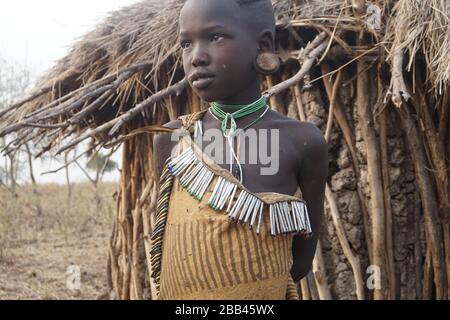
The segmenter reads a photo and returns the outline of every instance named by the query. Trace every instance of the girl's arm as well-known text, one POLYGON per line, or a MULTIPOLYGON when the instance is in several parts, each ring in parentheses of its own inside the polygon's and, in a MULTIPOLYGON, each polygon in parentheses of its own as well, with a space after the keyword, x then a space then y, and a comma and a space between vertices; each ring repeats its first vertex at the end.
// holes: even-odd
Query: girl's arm
MULTIPOLYGON (((166 161, 169 157, 172 149, 175 145, 177 141, 172 141, 170 133, 165 133, 159 134, 154 135, 153 142, 153 152, 154 168, 155 180, 159 187, 159 179, 161 175, 166 161)), ((178 129, 181 125, 181 120, 174 120, 162 125, 165 127, 174 129, 178 129)))
POLYGON ((298 183, 303 194, 303 198, 306 202, 310 220, 313 236, 309 239, 305 240, 298 235, 294 236, 292 249, 293 257, 293 264, 291 272, 294 281, 298 281, 307 275, 310 270, 315 253, 320 229, 321 222, 324 211, 324 198, 326 181, 328 173, 328 145, 321 131, 315 125, 308 123, 303 123, 298 130, 302 131, 295 135, 299 141, 296 141, 300 147, 301 157, 299 165, 298 183))

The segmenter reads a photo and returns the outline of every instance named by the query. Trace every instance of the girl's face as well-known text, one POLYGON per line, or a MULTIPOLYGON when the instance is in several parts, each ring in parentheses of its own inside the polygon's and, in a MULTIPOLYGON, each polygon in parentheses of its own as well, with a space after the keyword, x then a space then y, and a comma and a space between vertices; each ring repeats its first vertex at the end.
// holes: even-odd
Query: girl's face
POLYGON ((249 99, 258 98, 253 97, 255 87, 259 92, 259 75, 253 67, 253 61, 258 52, 258 44, 254 35, 239 17, 239 7, 234 1, 212 0, 194 0, 186 3, 180 14, 180 44, 182 48, 183 68, 193 90, 204 100, 208 102, 214 101, 231 104, 240 103, 249 99))

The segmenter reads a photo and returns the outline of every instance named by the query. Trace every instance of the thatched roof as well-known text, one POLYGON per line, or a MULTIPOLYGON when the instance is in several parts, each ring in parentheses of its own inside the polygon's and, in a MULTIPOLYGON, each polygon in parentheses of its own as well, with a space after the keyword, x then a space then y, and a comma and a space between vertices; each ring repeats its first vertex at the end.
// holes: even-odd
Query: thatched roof
POLYGON ((392 41, 390 48, 391 57, 394 50, 401 50, 409 55, 406 69, 410 71, 418 54, 424 55, 428 70, 427 76, 430 82, 440 95, 444 89, 450 82, 450 0, 428 0, 426 1, 398 1, 393 9, 392 19, 390 19, 387 29, 387 40, 392 41))
MULTIPOLYGON (((39 83, 34 94, 23 101, 1 112, 0 135, 18 132, 18 143, 41 137, 47 144, 43 151, 53 149, 64 137, 81 134, 90 128, 95 128, 117 117, 162 89, 184 78, 180 62, 180 52, 177 42, 177 18, 184 0, 145 0, 136 4, 112 13, 105 21, 74 44, 69 54, 58 62, 39 83)), ((315 30, 315 35, 322 31, 334 36, 334 41, 356 57, 367 48, 359 49, 348 45, 333 31, 362 31, 371 34, 387 51, 395 48, 408 49, 410 62, 420 52, 425 55, 428 66, 428 80, 438 89, 450 83, 449 61, 450 39, 448 2, 437 0, 398 0, 392 12, 393 1, 377 1, 383 18, 381 30, 368 30, 365 21, 365 11, 361 0, 344 1, 306 0, 273 0, 278 29, 279 44, 288 36, 298 41, 295 48, 299 49, 312 39, 311 35, 298 33, 302 29, 315 30), (386 38, 391 42, 382 42, 386 38)), ((130 129, 154 123, 155 105, 168 106, 162 101, 157 104, 152 100, 139 110, 142 118, 121 133, 126 133, 130 129)), ((106 136, 96 135, 100 139, 110 139, 106 136)))

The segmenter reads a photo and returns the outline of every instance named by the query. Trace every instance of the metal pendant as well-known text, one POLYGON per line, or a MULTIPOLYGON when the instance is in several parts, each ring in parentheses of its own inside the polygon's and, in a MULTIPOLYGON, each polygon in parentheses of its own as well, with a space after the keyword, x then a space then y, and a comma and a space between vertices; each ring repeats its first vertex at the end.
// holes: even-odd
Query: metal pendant
MULTIPOLYGON (((227 213, 230 219, 241 224, 249 224, 252 229, 256 227, 256 233, 260 235, 265 204, 263 200, 251 193, 241 189, 234 183, 219 175, 209 199, 207 203, 213 209, 227 213)), ((178 177, 180 185, 184 188, 196 199, 201 200, 216 175, 197 158, 192 148, 189 147, 176 157, 168 159, 167 163, 171 174, 178 177)), ((306 238, 312 236, 312 229, 310 223, 307 207, 304 201, 279 201, 269 205, 269 222, 270 234, 274 236, 283 234, 300 233, 306 238)), ((240 180, 241 170, 237 164, 232 164, 232 173, 235 178, 240 180)))
POLYGON ((239 167, 237 164, 232 164, 232 172, 231 172, 234 177, 238 180, 240 180, 240 175, 241 175, 239 167))

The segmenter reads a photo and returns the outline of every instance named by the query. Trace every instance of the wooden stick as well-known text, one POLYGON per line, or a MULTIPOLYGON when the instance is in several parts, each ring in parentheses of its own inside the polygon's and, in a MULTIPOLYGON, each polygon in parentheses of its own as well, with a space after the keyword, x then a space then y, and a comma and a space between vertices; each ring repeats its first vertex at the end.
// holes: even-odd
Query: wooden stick
POLYGON ((297 74, 285 81, 281 83, 274 86, 265 92, 263 94, 270 98, 270 97, 279 93, 300 82, 309 72, 313 65, 316 58, 324 51, 327 46, 328 42, 326 40, 327 36, 325 32, 321 32, 306 48, 305 47, 302 67, 300 69, 297 74))
POLYGON ((423 272, 424 270, 423 281, 423 289, 422 298, 425 300, 431 300, 432 298, 433 269, 431 259, 431 252, 427 246, 423 272))
MULTIPOLYGON (((449 235, 448 227, 450 218, 450 178, 448 174, 449 166, 449 161, 446 155, 445 146, 442 141, 434 123, 424 91, 424 84, 421 78, 417 75, 417 93, 413 94, 411 102, 415 107, 418 112, 423 125, 425 135, 429 149, 431 163, 433 164, 433 175, 435 179, 437 187, 436 188, 439 200, 439 217, 442 223, 444 239, 444 250, 447 278, 447 298, 450 298, 450 239, 445 235, 449 235)), ((439 128, 444 120, 441 116, 437 127, 439 128)), ((449 97, 444 97, 444 101, 449 97)), ((448 109, 448 104, 446 108, 448 109)))
MULTIPOLYGON (((153 229, 154 223, 154 210, 156 206, 157 198, 158 193, 156 180, 152 176, 151 180, 155 182, 153 182, 151 191, 150 201, 147 207, 142 211, 143 215, 143 226, 145 251, 146 255, 147 263, 148 278, 150 282, 150 294, 152 300, 156 300, 157 294, 156 286, 151 275, 153 272, 150 261, 151 258, 150 253, 152 242, 150 238, 153 229)), ((153 173, 153 169, 151 172, 153 173)), ((148 195, 146 200, 148 199, 148 195)))
POLYGON ((403 50, 396 50, 393 55, 392 62, 392 73, 391 82, 385 100, 390 96, 392 96, 392 101, 394 105, 398 108, 400 107, 403 101, 408 101, 410 95, 406 87, 405 82, 403 76, 403 50))
POLYGON ((122 143, 127 140, 138 135, 143 134, 154 133, 152 134, 161 133, 169 133, 173 132, 173 129, 168 128, 157 125, 151 125, 149 126, 144 127, 134 130, 126 135, 122 136, 115 140, 105 144, 104 147, 107 148, 111 148, 117 145, 122 143))
POLYGON ((34 129, 26 129, 25 132, 18 136, 16 139, 12 140, 3 146, 1 146, 1 150, 4 154, 6 156, 11 150, 10 146, 11 147, 13 145, 17 146, 18 144, 15 143, 19 143, 26 139, 29 134, 31 134, 31 131, 34 129))
POLYGON ((379 118, 380 126, 380 134, 379 132, 380 139, 381 161, 381 165, 384 200, 385 218, 385 233, 386 237, 385 241, 386 249, 386 259, 389 278, 389 284, 388 288, 389 294, 388 299, 394 300, 396 297, 396 277, 394 257, 393 246, 392 216, 391 203, 390 190, 389 167, 388 147, 387 136, 387 128, 388 110, 384 109, 379 118))
POLYGON ((302 296, 302 300, 311 300, 311 296, 310 295, 308 283, 306 277, 305 277, 300 280, 300 287, 302 296))
MULTIPOLYGON (((428 104, 425 98, 425 94, 422 88, 424 88, 424 84, 421 79, 417 76, 417 94, 413 94, 411 102, 418 111, 421 121, 424 127, 425 138, 430 151, 430 157, 433 168, 433 175, 435 179, 437 187, 437 191, 439 202, 439 216, 443 226, 450 220, 450 181, 448 173, 449 167, 444 145, 442 144, 432 118, 428 104)), ((444 243, 447 280, 447 288, 450 288, 450 239, 444 238, 444 243)), ((449 233, 444 227, 442 231, 449 233)))
MULTIPOLYGON (((269 98, 269 101, 271 108, 277 112, 284 114, 281 106, 282 102, 278 99, 277 95, 274 95, 269 98)), ((274 81, 273 76, 266 76, 266 82, 268 86, 269 90, 273 87, 274 87, 274 81)))
MULTIPOLYGON (((98 88, 86 94, 79 98, 77 97, 73 98, 73 100, 68 100, 67 102, 56 108, 52 108, 48 113, 41 114, 36 115, 25 120, 6 127, 0 130, 0 137, 20 129, 27 126, 42 126, 44 125, 36 122, 40 122, 48 120, 52 118, 58 117, 67 113, 75 109, 80 107, 87 101, 92 98, 94 98, 107 92, 115 89, 127 79, 131 76, 131 72, 124 72, 118 79, 112 83, 98 88)), ((75 119, 79 119, 80 115, 85 115, 89 113, 92 108, 92 105, 97 106, 96 101, 90 105, 87 111, 79 114, 75 116, 75 119)), ((60 127, 67 127, 71 120, 70 118, 66 124, 61 124, 60 127)))
MULTIPOLYGON (((379 267, 381 272, 381 287, 374 290, 374 299, 386 299, 388 295, 387 276, 385 260, 385 241, 386 237, 385 232, 385 221, 384 198, 382 179, 382 175, 380 167, 381 164, 379 156, 379 145, 377 140, 373 122, 372 111, 369 107, 370 95, 368 85, 368 77, 366 72, 359 74, 357 78, 357 110, 362 133, 366 145, 368 177, 371 194, 370 200, 371 204, 373 259, 373 264, 379 267)), ((359 71, 365 68, 363 61, 357 61, 357 70, 359 71)))
MULTIPOLYGON (((356 286, 356 294, 358 299, 363 300, 364 298, 364 288, 360 262, 359 257, 355 255, 351 249, 349 244, 343 227, 341 221, 338 207, 333 193, 327 183, 325 189, 325 195, 328 203, 330 207, 330 211, 333 221, 333 223, 336 229, 336 234, 341 245, 342 249, 352 268, 356 286)), ((337 85, 335 85, 333 89, 333 93, 331 95, 331 104, 335 104, 336 96, 337 85)), ((341 80, 339 75, 335 83, 339 84, 341 80)), ((330 127, 333 120, 333 117, 329 117, 329 122, 330 127)), ((324 136, 328 142, 329 139, 329 134, 324 136)), ((333 113, 334 109, 330 111, 331 116, 333 113)))
MULTIPOLYGON (((131 272, 133 281, 134 295, 134 300, 143 300, 143 291, 141 281, 145 278, 141 276, 140 269, 140 253, 142 237, 142 203, 138 201, 141 199, 136 199, 132 193, 132 199, 136 202, 135 207, 132 211, 132 234, 131 253, 132 251, 131 260, 131 272)), ((138 177, 135 172, 132 177, 138 177)), ((134 183, 137 183, 136 179, 132 179, 134 183)))
POLYGON ((148 66, 148 63, 132 66, 120 71, 115 75, 108 76, 76 90, 54 101, 46 106, 40 108, 36 111, 26 116, 24 120, 18 123, 9 126, 0 130, 0 136, 16 131, 27 125, 43 126, 43 124, 36 123, 43 121, 59 116, 79 107, 87 100, 102 94, 107 91, 115 89, 135 73, 148 66), (56 108, 54 106, 61 102, 63 103, 56 108), (111 83, 108 82, 117 77, 117 79, 111 83))
MULTIPOLYGON (((121 292, 116 293, 116 289, 118 289, 119 277, 120 277, 119 268, 117 260, 118 254, 115 249, 118 236, 117 217, 113 224, 113 228, 110 239, 110 243, 108 255, 108 261, 107 268, 109 267, 111 269, 107 269, 109 290, 113 294, 110 294, 110 298, 119 297, 121 296, 121 292)), ((117 214, 120 215, 120 209, 117 209, 117 214)), ((120 201, 120 196, 118 201, 120 201)))
POLYGON ((332 299, 327 277, 326 273, 324 260, 322 252, 321 242, 319 239, 317 246, 313 262, 313 266, 312 270, 314 277, 320 300, 330 300, 332 299))
POLYGON ((306 121, 306 116, 304 108, 304 106, 301 95, 300 85, 298 84, 294 86, 294 94, 298 111, 298 114, 301 121, 306 121))
POLYGON ((93 150, 99 146, 102 147, 102 143, 98 143, 96 144, 95 144, 80 154, 78 155, 73 159, 68 162, 64 165, 54 170, 48 171, 41 173, 41 175, 51 174, 56 173, 72 164, 72 163, 76 163, 77 160, 83 156, 90 153, 93 150))
MULTIPOLYGON (((387 125, 388 117, 389 113, 387 108, 384 108, 379 117, 379 128, 381 159, 381 167, 383 182, 382 180, 384 198, 385 220, 386 240, 385 238, 386 248, 386 257, 387 269, 389 276, 388 280, 389 284, 388 288, 389 294, 389 299, 393 300, 396 299, 396 276, 394 254, 394 249, 392 225, 392 214, 391 203, 390 188, 389 165, 388 149, 387 130, 388 130, 387 125)), ((377 98, 380 102, 383 92, 381 76, 381 63, 379 63, 377 67, 377 98)))
MULTIPOLYGON (((356 179, 360 181, 360 173, 359 162, 357 157, 356 140, 349 125, 343 110, 345 110, 338 99, 335 99, 334 104, 334 117, 342 132, 347 146, 350 152, 352 160, 352 163, 356 179)), ((363 192, 360 184, 357 184, 357 189, 358 197, 363 219, 364 227, 363 225, 367 250, 369 258, 370 264, 373 264, 372 243, 372 238, 370 232, 369 216, 363 192)), ((323 81, 329 100, 331 100, 332 92, 331 84, 328 80, 331 75, 323 77, 323 81)), ((326 62, 321 65, 322 69, 322 74, 329 74, 329 66, 326 62)))
POLYGON ((32 94, 28 97, 14 104, 9 107, 5 108, 4 110, 0 111, 0 118, 1 118, 6 114, 13 110, 18 108, 24 104, 30 101, 35 99, 40 96, 45 94, 52 90, 52 86, 48 86, 39 90, 38 92, 32 94))
POLYGON ((152 105, 167 96, 171 94, 175 94, 179 95, 184 88, 187 84, 187 80, 183 78, 183 80, 176 84, 172 86, 162 90, 148 98, 136 106, 117 118, 103 124, 95 129, 90 129, 79 137, 75 139, 70 143, 64 146, 55 153, 58 154, 76 145, 85 140, 98 134, 106 131, 110 129, 109 135, 112 135, 124 125, 128 121, 132 119, 137 115, 141 113, 139 112, 147 107, 152 105))
POLYGON ((148 98, 118 118, 114 120, 112 128, 109 132, 109 136, 115 134, 122 126, 124 124, 132 119, 137 115, 144 109, 150 105, 154 104, 168 96, 173 94, 180 95, 183 90, 184 90, 188 83, 186 78, 185 78, 178 83, 162 90, 148 98))
POLYGON ((427 164, 424 147, 420 140, 414 121, 406 105, 401 107, 396 109, 400 116, 405 131, 405 135, 414 164, 417 183, 420 193, 424 210, 426 238, 429 249, 431 252, 431 259, 434 272, 434 280, 436 288, 436 299, 443 299, 447 297, 447 284, 442 244, 443 242, 441 232, 438 221, 438 214, 437 199, 432 187, 428 173, 426 170, 427 164))
POLYGON ((123 144, 122 166, 121 189, 123 193, 122 195, 121 210, 121 215, 119 218, 119 222, 121 241, 122 246, 120 250, 121 258, 121 271, 123 275, 123 280, 121 284, 122 290, 121 300, 130 300, 131 265, 131 261, 127 258, 132 254, 131 250, 132 240, 131 227, 129 219, 131 207, 131 165, 130 161, 131 147, 129 141, 128 141, 123 144))
POLYGON ((445 143, 445 138, 447 134, 449 123, 448 125, 450 110, 450 84, 446 89, 443 98, 441 106, 441 113, 439 119, 438 132, 441 145, 445 143))
POLYGON ((109 100, 109 99, 114 91, 114 89, 110 89, 106 91, 102 94, 102 95, 93 101, 92 103, 85 107, 79 112, 67 121, 69 124, 73 125, 78 123, 85 119, 85 118, 100 107, 105 101, 109 100))
POLYGON ((353 253, 346 236, 345 230, 342 224, 336 200, 327 182, 325 191, 326 198, 330 207, 330 213, 332 217, 333 223, 336 229, 336 234, 344 253, 350 264, 352 268, 355 281, 357 298, 360 300, 365 300, 364 284, 361 270, 361 266, 359 257, 353 253))
POLYGON ((309 288, 311 300, 320 300, 319 294, 318 293, 318 289, 316 288, 316 284, 312 272, 309 272, 305 277, 307 281, 309 288))
POLYGON ((133 65, 124 69, 120 70, 109 75, 94 81, 68 93, 65 95, 55 100, 47 105, 42 107, 28 115, 24 118, 29 118, 53 108, 53 107, 62 103, 70 99, 73 101, 75 96, 82 97, 86 94, 106 85, 112 82, 123 74, 128 73, 134 74, 143 70, 151 66, 151 64, 147 63, 143 63, 141 64, 133 65))
POLYGON ((421 240, 421 232, 420 227, 421 223, 420 219, 421 213, 421 209, 420 196, 416 188, 414 195, 414 254, 416 285, 415 287, 416 291, 416 299, 421 300, 423 299, 423 262, 421 240))
POLYGON ((332 93, 330 101, 330 105, 329 107, 327 124, 325 134, 325 138, 328 142, 330 137, 332 127, 334 111, 334 107, 336 103, 336 96, 341 83, 342 77, 341 69, 337 74, 336 80, 335 81, 333 85, 332 93))
MULTIPOLYGON (((344 254, 348 260, 352 267, 356 285, 357 289, 357 295, 358 299, 364 299, 363 278, 362 280, 361 268, 359 258, 355 255, 351 249, 346 235, 340 219, 340 216, 335 198, 327 182, 325 195, 330 208, 330 211, 336 231, 337 236, 343 250, 344 254)), ((325 136, 328 143, 329 137, 330 136, 325 136)), ((333 118, 332 117, 328 119, 331 122, 333 118)), ((326 292, 323 294, 326 295, 326 292)), ((336 98, 336 96, 333 97, 336 98)))

